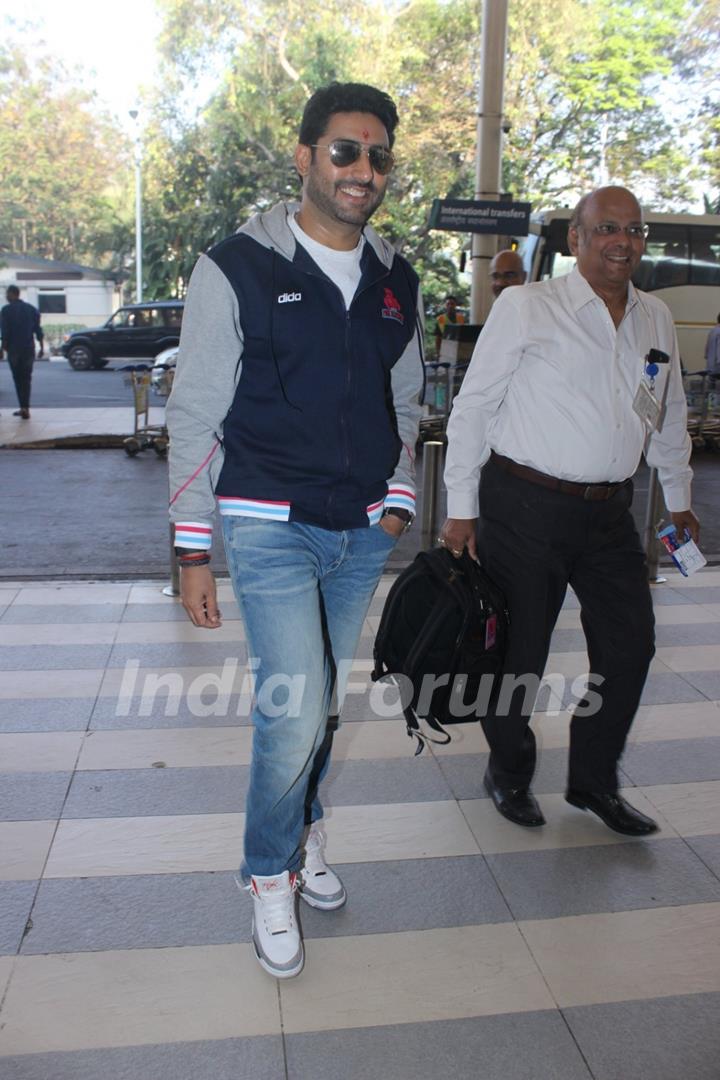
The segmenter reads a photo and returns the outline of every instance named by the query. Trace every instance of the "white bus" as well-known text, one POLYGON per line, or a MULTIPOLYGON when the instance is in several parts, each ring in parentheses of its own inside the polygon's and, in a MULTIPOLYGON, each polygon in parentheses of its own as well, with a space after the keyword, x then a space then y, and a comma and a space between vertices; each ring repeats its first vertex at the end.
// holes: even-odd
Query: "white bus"
MULTIPOLYGON (((676 326, 683 365, 688 372, 703 370, 705 345, 709 331, 716 324, 720 308, 720 215, 665 214, 648 212, 644 217, 650 229, 643 258, 633 278, 635 285, 642 290, 655 293, 669 306, 676 326)), ((567 246, 567 228, 571 210, 567 208, 532 215, 529 235, 517 241, 529 282, 560 276, 569 272, 575 264, 567 246)))

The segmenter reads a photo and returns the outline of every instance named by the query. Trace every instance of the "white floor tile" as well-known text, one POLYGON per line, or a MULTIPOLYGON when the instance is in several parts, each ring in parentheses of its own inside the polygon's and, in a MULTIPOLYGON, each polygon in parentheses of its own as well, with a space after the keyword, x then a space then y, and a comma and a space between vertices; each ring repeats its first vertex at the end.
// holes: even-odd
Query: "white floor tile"
POLYGON ((78 766, 78 770, 149 769, 161 761, 167 768, 247 765, 250 760, 252 737, 252 729, 247 727, 229 727, 231 728, 133 729, 89 732, 85 737, 78 766))
POLYGON ((83 738, 82 732, 0 733, 0 773, 73 771, 83 738))
POLYGON ((671 670, 677 672, 704 671, 716 672, 720 667, 720 645, 694 645, 690 646, 661 647, 657 651, 657 657, 671 670))
POLYGON ((32 880, 40 877, 56 826, 56 821, 19 821, 17 822, 0 822, 0 880, 32 880))
POLYGON ((593 814, 568 805, 562 794, 543 794, 536 796, 547 821, 546 826, 531 828, 518 826, 500 816, 489 799, 463 800, 459 804, 483 854, 538 851, 591 846, 605 846, 623 843, 646 843, 677 836, 676 832, 658 813, 645 794, 635 788, 623 792, 636 808, 658 820, 661 830, 645 838, 628 837, 610 830, 593 814))
MULTIPOLYGON (((378 935, 306 941, 307 959, 302 979, 280 986, 284 1029, 289 1032, 353 1028, 449 1019, 554 1008, 552 999, 517 929, 511 923, 378 935)), ((388 1077, 392 1076, 392 1064, 388 1063, 388 1077)))
MULTIPOLYGON (((34 645, 51 646, 74 645, 94 645, 111 644, 115 641, 116 624, 110 623, 94 624, 0 624, 0 646, 23 646, 34 645)), ((18 663, 22 662, 19 656, 18 663)))
POLYGON ((648 799, 681 836, 720 835, 720 780, 693 783, 649 786, 641 789, 648 799))
POLYGON ((0 698, 13 699, 80 698, 95 697, 101 685, 104 674, 103 669, 63 670, 54 670, 16 670, 3 672, 0 682, 0 698))
POLYGON ((477 854, 478 847, 456 803, 446 802, 412 803, 333 807, 327 812, 328 861, 339 863, 442 857, 456 855, 477 854))
POLYGON ((690 588, 697 588, 712 587, 720 585, 720 570, 716 568, 708 567, 686 578, 673 568, 668 567, 667 573, 669 586, 684 591, 690 588))
POLYGON ((720 702, 713 701, 641 706, 631 728, 629 742, 645 742, 699 738, 716 736, 720 735, 720 702))
POLYGON ((241 861, 244 814, 209 814, 123 818, 68 820, 61 821, 51 850, 45 875, 50 878, 69 877, 175 873, 236 869, 241 861))
POLYGON ((84 583, 66 584, 62 585, 23 587, 14 601, 14 605, 75 605, 117 603, 126 602, 131 586, 127 584, 114 583, 108 584, 84 583))
POLYGON ((0 956, 0 1002, 3 999, 6 988, 10 980, 15 960, 15 957, 9 956, 0 956))
POLYGON ((226 1038, 280 1033, 280 1022, 276 985, 260 968, 249 945, 237 945, 98 952, 18 957, 3 1010, 3 1023, 0 1032, 0 1054, 8 1055, 226 1038))
POLYGON ((518 924, 560 1008, 599 1003, 720 991, 720 903, 703 904, 522 922, 518 924))
POLYGON ((333 761, 380 760, 412 758, 414 751, 414 744, 407 736, 404 718, 400 717, 343 723, 334 738, 332 754, 333 761))
POLYGON ((226 620, 220 627, 210 630, 195 626, 188 620, 184 621, 127 622, 119 626, 115 640, 117 644, 176 643, 191 643, 214 644, 225 642, 237 643, 245 641, 244 627, 240 620, 226 620))

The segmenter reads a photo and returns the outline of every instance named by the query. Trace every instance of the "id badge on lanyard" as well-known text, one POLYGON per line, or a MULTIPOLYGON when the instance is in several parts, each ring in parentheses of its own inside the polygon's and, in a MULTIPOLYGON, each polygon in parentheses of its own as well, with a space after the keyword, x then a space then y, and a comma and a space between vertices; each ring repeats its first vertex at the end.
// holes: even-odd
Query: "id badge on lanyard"
MULTIPOLYGON (((651 349, 644 360, 644 375, 637 389, 633 402, 633 409, 642 421, 649 435, 659 429, 662 413, 662 406, 655 393, 655 378, 659 370, 659 363, 669 363, 668 355, 656 349, 651 349)), ((666 390, 669 376, 669 370, 666 377, 666 390)))

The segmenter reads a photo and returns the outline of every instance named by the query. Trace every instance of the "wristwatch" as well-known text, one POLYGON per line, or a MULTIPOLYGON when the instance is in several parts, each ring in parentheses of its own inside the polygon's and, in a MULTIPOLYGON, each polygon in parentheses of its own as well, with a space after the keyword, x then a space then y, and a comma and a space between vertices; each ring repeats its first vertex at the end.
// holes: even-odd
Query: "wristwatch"
POLYGON ((407 532, 413 524, 414 516, 410 511, 400 507, 391 506, 383 510, 382 517, 391 516, 398 518, 404 523, 403 533, 407 532))

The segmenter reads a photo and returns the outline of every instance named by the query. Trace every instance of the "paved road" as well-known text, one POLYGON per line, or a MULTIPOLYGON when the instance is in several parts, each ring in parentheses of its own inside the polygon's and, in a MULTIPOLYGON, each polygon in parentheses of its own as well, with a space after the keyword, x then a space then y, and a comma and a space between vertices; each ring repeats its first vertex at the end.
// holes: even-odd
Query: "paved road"
MULTIPOLYGON (((126 363, 136 363, 141 361, 113 360, 105 369, 82 372, 75 372, 64 359, 47 361, 36 361, 34 367, 31 406, 39 407, 67 407, 74 408, 116 406, 125 406, 132 403, 131 393, 118 369, 126 363)), ((0 366, 0 412, 16 408, 16 400, 10 372, 6 361, 1 361, 0 366)), ((165 399, 157 399, 158 404, 165 399)))
MULTIPOLYGON (((80 578, 109 577, 163 577, 168 571, 169 532, 167 518, 167 465, 150 450, 131 460, 120 450, 0 450, 2 481, 0 488, 0 577, 50 578, 68 575, 80 578)), ((696 473, 695 504, 703 525, 703 549, 714 564, 720 562, 720 457, 707 454, 694 457, 696 473)), ((403 537, 392 559, 391 568, 406 564, 420 548, 420 530, 416 527, 403 537)), ((642 528, 647 487, 647 470, 641 469, 636 480, 635 514, 642 528)), ((219 544, 213 558, 216 570, 224 571, 224 558, 219 544)), ((441 521, 445 510, 441 497, 439 512, 441 521)))

